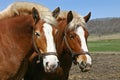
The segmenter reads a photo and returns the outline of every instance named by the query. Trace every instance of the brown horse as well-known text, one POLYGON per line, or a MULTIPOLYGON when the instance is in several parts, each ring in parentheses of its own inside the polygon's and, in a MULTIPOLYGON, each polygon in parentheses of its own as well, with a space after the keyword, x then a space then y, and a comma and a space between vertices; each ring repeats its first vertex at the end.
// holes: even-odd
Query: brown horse
POLYGON ((0 59, 0 80, 21 80, 23 77, 28 67, 29 57, 31 56, 34 51, 36 51, 42 59, 43 61, 44 68, 46 72, 52 72, 57 68, 58 64, 58 59, 56 55, 56 50, 54 42, 54 37, 52 36, 55 36, 57 29, 55 26, 56 26, 56 22, 55 25, 51 20, 51 23, 49 19, 50 17, 43 19, 40 18, 38 12, 34 7, 32 11, 32 15, 20 16, 13 17, 6 19, 1 19, 0 22, 0 59), (52 43, 49 43, 50 42, 52 43))
MULTIPOLYGON (((79 65, 79 66, 83 72, 87 70, 88 70, 88 65, 90 70, 90 67, 92 63, 91 60, 92 62, 90 55, 88 51, 87 44, 87 38, 89 34, 86 26, 86 21, 87 23, 91 15, 91 12, 87 13, 89 14, 84 17, 81 16, 75 12, 72 12, 68 18, 71 18, 72 20, 69 25, 65 28, 64 33, 64 41, 66 45, 72 54, 73 60, 74 58, 74 63, 79 65), (82 68, 83 67, 85 68, 82 68)), ((64 11, 61 11, 61 12, 58 17, 58 20, 62 18, 64 19, 68 12, 64 11)))
POLYGON ((59 26, 59 33, 56 39, 57 39, 57 50, 59 55, 60 65, 62 67, 64 75, 65 78, 62 80, 67 80, 69 75, 69 73, 71 66, 72 62, 75 62, 73 63, 78 64, 82 72, 85 72, 90 70, 92 64, 91 60, 92 61, 91 57, 88 51, 87 44, 87 38, 89 34, 86 26, 86 23, 89 19, 91 15, 91 12, 87 15, 84 17, 82 17, 78 14, 74 12, 71 12, 61 11, 57 19, 60 26, 61 24, 62 27, 59 26), (62 26, 62 25, 66 24, 68 25, 66 26, 62 26), (67 15, 67 20, 66 18, 67 15))

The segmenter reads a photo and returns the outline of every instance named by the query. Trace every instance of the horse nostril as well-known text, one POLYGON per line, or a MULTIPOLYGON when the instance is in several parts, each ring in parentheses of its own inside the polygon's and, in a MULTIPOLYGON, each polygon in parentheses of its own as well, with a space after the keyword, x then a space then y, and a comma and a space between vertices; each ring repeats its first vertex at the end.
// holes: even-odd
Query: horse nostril
POLYGON ((86 66, 83 70, 83 72, 91 71, 90 70, 92 66, 93 65, 87 64, 86 63, 86 66))
POLYGON ((54 65, 50 66, 54 69, 56 66, 57 65, 54 65))
POLYGON ((58 66, 60 66, 60 62, 56 62, 58 63, 58 66))
POLYGON ((48 66, 48 63, 50 62, 46 62, 46 66, 48 66))
POLYGON ((83 62, 82 60, 81 65, 86 66, 86 62, 84 60, 83 62))
POLYGON ((86 66, 86 62, 82 61, 81 63, 78 63, 79 67, 81 69, 82 73, 83 71, 86 66))

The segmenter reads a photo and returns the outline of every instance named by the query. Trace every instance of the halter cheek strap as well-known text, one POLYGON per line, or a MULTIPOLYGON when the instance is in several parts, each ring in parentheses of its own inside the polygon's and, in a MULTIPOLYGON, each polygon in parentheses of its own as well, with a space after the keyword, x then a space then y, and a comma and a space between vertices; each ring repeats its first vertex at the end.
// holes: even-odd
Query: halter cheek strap
MULTIPOLYGON (((67 46, 71 53, 72 53, 74 52, 72 50, 69 45, 66 37, 66 32, 64 38, 64 39, 67 46)), ((72 54, 72 58, 73 56, 73 54, 72 54)))
POLYGON ((33 45, 37 54, 38 54, 38 59, 37 63, 40 63, 41 53, 39 49, 38 49, 34 39, 34 30, 33 32, 32 38, 33 40, 33 45))

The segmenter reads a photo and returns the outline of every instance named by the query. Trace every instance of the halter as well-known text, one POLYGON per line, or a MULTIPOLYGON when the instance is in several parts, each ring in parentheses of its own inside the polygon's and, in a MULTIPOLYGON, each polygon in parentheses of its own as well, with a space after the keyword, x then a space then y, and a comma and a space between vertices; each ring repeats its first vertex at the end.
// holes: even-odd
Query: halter
MULTIPOLYGON (((65 27, 65 31, 64 35, 65 33, 64 38, 65 42, 68 48, 72 54, 72 58, 74 58, 76 56, 81 55, 77 53, 72 50, 68 43, 68 41, 66 37, 67 33, 66 35, 66 29, 65 27), (76 53, 76 54, 75 55, 75 53, 76 53)), ((83 52, 86 54, 91 55, 87 52, 83 52)))
MULTIPOLYGON (((76 65, 77 64, 75 58, 76 56, 81 55, 83 54, 79 54, 75 52, 71 49, 69 45, 66 37, 66 32, 64 38, 66 44, 68 48, 72 54, 73 63, 76 65)), ((91 55, 87 52, 83 52, 86 54, 91 55)))
POLYGON ((42 54, 40 50, 38 48, 35 42, 34 37, 34 29, 33 31, 32 40, 33 38, 32 42, 33 40, 33 45, 37 54, 38 54, 38 58, 37 63, 40 63, 40 60, 46 56, 49 55, 53 55, 57 56, 58 55, 53 52, 46 53, 42 54))
POLYGON ((66 32, 64 38, 66 44, 68 48, 72 54, 72 58, 73 57, 77 55, 80 55, 78 54, 73 54, 76 52, 73 52, 73 51, 69 45, 66 37, 66 32))

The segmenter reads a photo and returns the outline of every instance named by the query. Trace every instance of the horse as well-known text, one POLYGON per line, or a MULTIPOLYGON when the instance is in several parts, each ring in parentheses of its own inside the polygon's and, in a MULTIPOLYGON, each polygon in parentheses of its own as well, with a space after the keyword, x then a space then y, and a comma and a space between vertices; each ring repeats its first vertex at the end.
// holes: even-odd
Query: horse
MULTIPOLYGON (((19 16, 28 15, 32 14, 31 10, 34 6, 36 8, 38 12, 40 17, 41 17, 41 20, 45 20, 44 21, 51 24, 52 25, 56 25, 57 24, 54 18, 56 18, 56 17, 59 13, 59 8, 57 8, 53 11, 55 12, 50 13, 52 12, 46 7, 42 5, 36 3, 26 2, 15 2, 11 4, 6 8, 6 9, 0 12, 0 19, 11 18, 9 17, 19 16)), ((29 59, 31 62, 33 58, 33 57, 37 55, 35 52, 29 59)), ((54 31, 57 32, 57 30, 54 31)))
MULTIPOLYGON (((86 24, 90 18, 91 14, 91 12, 90 12, 85 16, 83 17, 79 15, 79 14, 75 12, 71 12, 70 16, 68 17, 66 18, 70 18, 69 17, 73 19, 71 21, 70 23, 65 29, 63 33, 64 33, 64 41, 66 44, 66 45, 69 49, 72 54, 73 59, 76 59, 72 61, 74 62, 74 63, 79 65, 79 66, 83 72, 87 70, 88 69, 82 69, 83 66, 84 68, 86 64, 87 65, 89 66, 89 69, 92 64, 92 60, 89 51, 88 53, 87 43, 87 39, 89 35, 89 32, 88 32, 86 24), (83 55, 78 55, 81 54, 83 55)), ((61 12, 58 17, 58 21, 60 19, 64 19, 68 12, 64 11, 61 11, 61 12)))
POLYGON ((89 52, 88 51, 87 44, 87 40, 89 33, 87 29, 86 24, 90 18, 91 14, 91 12, 89 12, 86 16, 82 17, 82 16, 75 12, 69 11, 71 12, 65 11, 61 11, 58 16, 57 19, 58 22, 61 27, 59 25, 59 32, 57 38, 56 37, 57 41, 56 43, 57 47, 58 55, 59 55, 60 65, 62 67, 64 75, 62 80, 68 80, 69 73, 72 63, 72 62, 80 67, 80 68, 82 72, 86 72, 90 70, 92 65, 92 59, 89 52), (66 24, 68 25, 65 26, 61 26, 65 24, 66 24))
POLYGON ((0 79, 3 80, 21 80, 25 74, 26 71, 28 67, 29 59, 29 58, 33 53, 34 52, 38 53, 38 54, 43 61, 44 68, 46 72, 53 72, 58 66, 59 61, 56 55, 57 54, 54 42, 54 38, 53 35, 55 35, 57 30, 56 25, 56 23, 53 17, 48 16, 48 20, 47 17, 43 19, 40 17, 38 12, 34 7, 31 12, 33 14, 31 15, 21 16, 17 16, 13 17, 0 19, 0 57, 0 79), (53 18, 53 21, 50 21, 49 18, 53 18), (52 43, 49 43, 50 42, 52 43))

